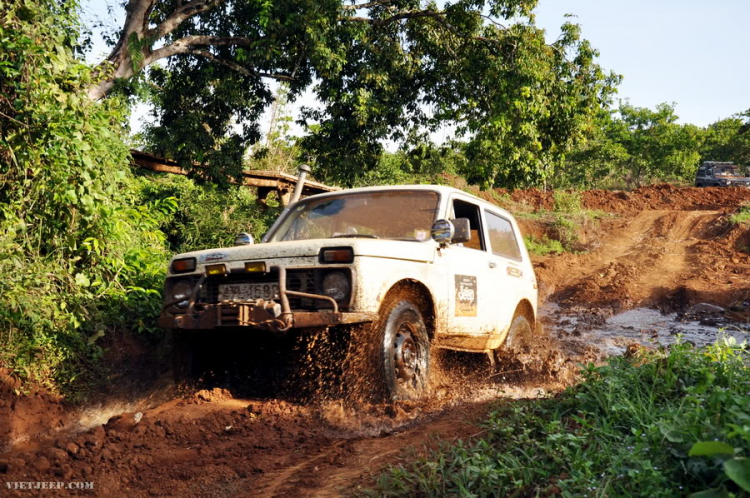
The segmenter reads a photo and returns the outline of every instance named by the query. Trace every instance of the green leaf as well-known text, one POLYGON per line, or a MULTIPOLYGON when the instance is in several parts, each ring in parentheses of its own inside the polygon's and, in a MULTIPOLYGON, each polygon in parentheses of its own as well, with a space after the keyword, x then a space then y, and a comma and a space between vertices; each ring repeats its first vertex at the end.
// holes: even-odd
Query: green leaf
POLYGON ((689 452, 689 456, 710 456, 720 454, 734 455, 734 448, 726 443, 718 441, 705 441, 695 443, 691 448, 689 452))
POLYGON ((75 275, 75 283, 80 286, 83 287, 88 287, 90 284, 90 280, 88 276, 82 273, 79 273, 75 275))
POLYGON ((728 498, 729 494, 725 487, 710 489, 699 492, 693 493, 688 497, 692 498, 728 498))
POLYGON ((724 462, 724 470, 728 477, 744 490, 750 492, 750 459, 746 458, 734 458, 724 462))

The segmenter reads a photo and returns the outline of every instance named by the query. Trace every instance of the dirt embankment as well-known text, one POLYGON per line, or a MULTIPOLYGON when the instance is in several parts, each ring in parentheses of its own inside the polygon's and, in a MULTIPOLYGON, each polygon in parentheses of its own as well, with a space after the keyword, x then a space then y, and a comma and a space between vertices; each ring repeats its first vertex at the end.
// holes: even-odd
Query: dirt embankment
MULTIPOLYGON (((4 482, 27 481, 93 481, 95 490, 56 490, 56 495, 117 496, 334 496, 351 491, 387 464, 413 457, 409 446, 419 451, 435 442, 433 435, 446 439, 469 438, 482 432, 476 424, 498 398, 530 397, 564 387, 576 362, 598 358, 597 340, 570 342, 546 335, 535 355, 494 374, 481 356, 446 352, 442 357, 443 375, 437 379, 433 397, 425 403, 348 407, 336 400, 311 403, 294 402, 294 395, 263 398, 238 398, 238 391, 219 388, 185 393, 138 413, 130 412, 85 432, 18 448, 0 457, 0 485, 8 496, 32 496, 46 492, 6 489, 4 482)), ((589 230, 586 252, 536 258, 536 271, 548 309, 605 317, 637 306, 657 307, 665 311, 679 311, 701 302, 725 307, 728 318, 742 324, 750 320, 750 229, 728 223, 728 216, 743 203, 750 202, 750 190, 677 188, 657 185, 630 192, 589 191, 582 194, 586 209, 601 209, 618 215, 589 230)), ((45 406, 53 423, 61 416, 56 400, 40 397, 35 414, 13 410, 19 401, 10 391, 0 395, 0 430, 23 431, 25 417, 37 417, 45 406)), ((512 192, 513 201, 538 208, 552 208, 552 194, 539 191, 512 192)), ((562 318, 548 311, 546 322, 552 329, 562 318)))

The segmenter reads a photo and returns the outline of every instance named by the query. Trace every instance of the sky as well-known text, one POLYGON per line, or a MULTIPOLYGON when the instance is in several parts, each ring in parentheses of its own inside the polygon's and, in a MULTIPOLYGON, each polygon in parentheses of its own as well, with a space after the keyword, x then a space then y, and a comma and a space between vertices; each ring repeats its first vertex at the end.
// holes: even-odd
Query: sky
MULTIPOLYGON (((575 14, 571 21, 582 25, 582 35, 601 53, 598 62, 603 68, 624 76, 616 98, 626 100, 633 106, 654 108, 659 103, 675 103, 680 123, 691 123, 702 127, 750 108, 750 65, 743 55, 750 47, 750 30, 746 27, 750 18, 750 0, 715 0, 711 2, 692 0, 540 0, 536 12, 536 24, 546 30, 548 42, 559 36, 559 26, 566 21, 565 14, 575 14)), ((85 18, 97 17, 107 20, 107 4, 117 5, 116 0, 83 0, 85 18)), ((300 106, 315 103, 309 91, 290 107, 293 116, 300 106)), ((134 111, 132 125, 136 132, 145 117, 146 109, 141 107, 134 111)), ((107 47, 97 43, 93 53, 95 59, 105 53, 107 47)), ((432 138, 439 142, 447 135, 445 131, 432 138)))

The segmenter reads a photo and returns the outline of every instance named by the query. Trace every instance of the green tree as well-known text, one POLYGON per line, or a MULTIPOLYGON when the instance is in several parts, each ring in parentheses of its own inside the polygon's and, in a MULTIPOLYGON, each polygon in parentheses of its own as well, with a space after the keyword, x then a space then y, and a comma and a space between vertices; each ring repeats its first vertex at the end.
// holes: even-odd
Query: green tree
POLYGON ((750 165, 750 110, 716 122, 706 128, 705 139, 701 152, 701 161, 730 161, 744 165, 750 165))
POLYGON ((568 155, 563 170, 564 174, 555 181, 559 186, 598 187, 622 186, 635 187, 654 180, 668 181, 691 181, 699 161, 704 131, 691 124, 679 125, 674 105, 660 104, 653 110, 622 103, 616 113, 600 112, 589 138, 568 155))
POLYGON ((472 175, 484 184, 533 183, 550 176, 563 154, 578 140, 586 123, 607 98, 618 77, 605 74, 594 62, 597 53, 581 38, 577 25, 565 24, 561 38, 547 45, 543 30, 534 26, 532 10, 537 0, 487 0, 447 2, 442 6, 417 0, 374 0, 355 5, 341 0, 307 1, 194 0, 182 1, 129 0, 126 7, 127 18, 110 55, 99 67, 100 79, 88 89, 91 99, 101 98, 125 80, 138 81, 147 67, 157 123, 148 133, 150 149, 189 166, 194 160, 203 163, 216 178, 238 174, 244 149, 259 140, 258 118, 273 99, 268 80, 287 81, 290 100, 311 86, 322 107, 304 111, 303 120, 311 132, 300 144, 320 176, 347 184, 377 164, 385 140, 402 142, 448 123, 459 123, 459 131, 471 140, 467 149, 473 169, 472 175), (162 59, 164 67, 151 66, 162 59))

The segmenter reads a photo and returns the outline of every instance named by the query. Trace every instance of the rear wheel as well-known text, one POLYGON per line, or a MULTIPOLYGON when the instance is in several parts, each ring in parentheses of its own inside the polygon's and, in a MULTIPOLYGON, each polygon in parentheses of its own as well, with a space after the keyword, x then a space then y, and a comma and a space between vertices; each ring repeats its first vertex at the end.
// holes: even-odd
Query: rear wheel
POLYGON ((533 352, 533 327, 532 322, 522 311, 517 311, 512 320, 508 334, 503 345, 494 351, 495 365, 498 374, 502 374, 502 380, 509 381, 518 381, 523 380, 526 373, 534 362, 533 352))
POLYGON ((502 349, 511 353, 525 353, 531 350, 533 338, 533 328, 530 320, 522 313, 517 311, 511 323, 509 331, 502 349))
POLYGON ((421 398, 427 393, 430 361, 430 341, 425 322, 416 297, 410 294, 400 293, 386 300, 381 307, 378 320, 370 325, 353 327, 350 342, 345 375, 349 379, 350 395, 363 401, 372 400, 413 400, 421 398))

